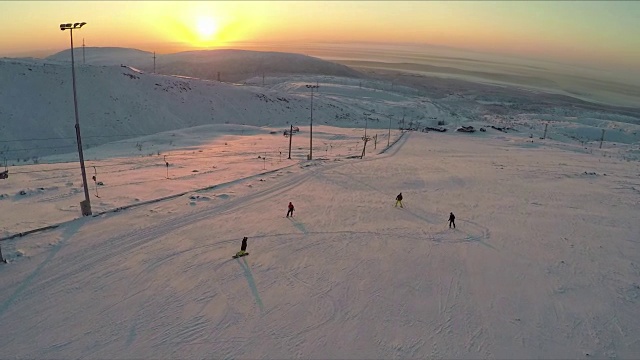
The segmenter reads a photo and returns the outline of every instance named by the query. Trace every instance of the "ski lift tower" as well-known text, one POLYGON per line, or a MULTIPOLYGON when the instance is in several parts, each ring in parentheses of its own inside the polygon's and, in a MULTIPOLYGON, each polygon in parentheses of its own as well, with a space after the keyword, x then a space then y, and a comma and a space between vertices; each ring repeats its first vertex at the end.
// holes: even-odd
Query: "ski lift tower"
POLYGON ((10 176, 9 175, 7 164, 7 160, 8 159, 4 158, 4 171, 0 172, 0 179, 6 179, 10 176))

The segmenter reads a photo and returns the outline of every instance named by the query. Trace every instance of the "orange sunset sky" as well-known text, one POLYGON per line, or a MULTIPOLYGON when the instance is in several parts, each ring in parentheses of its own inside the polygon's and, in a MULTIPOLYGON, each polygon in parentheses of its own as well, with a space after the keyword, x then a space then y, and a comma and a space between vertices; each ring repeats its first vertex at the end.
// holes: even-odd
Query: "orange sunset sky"
POLYGON ((9 57, 26 56, 43 57, 68 48, 69 34, 58 29, 60 23, 85 21, 88 25, 74 34, 78 45, 103 47, 127 47, 162 53, 201 49, 234 48, 279 50, 294 52, 296 48, 319 43, 411 43, 437 45, 490 53, 586 65, 599 68, 639 70, 640 63, 640 2, 630 1, 494 1, 211 1, 181 2, 165 1, 1 1, 0 6, 4 28, 0 41, 0 56, 9 57))

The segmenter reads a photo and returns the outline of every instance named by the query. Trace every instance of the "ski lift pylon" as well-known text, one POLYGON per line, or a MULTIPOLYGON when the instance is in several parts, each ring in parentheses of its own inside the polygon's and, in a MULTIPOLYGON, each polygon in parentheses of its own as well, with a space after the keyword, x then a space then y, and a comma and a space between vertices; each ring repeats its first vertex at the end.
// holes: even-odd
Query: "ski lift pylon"
POLYGON ((10 176, 9 175, 7 164, 7 160, 8 159, 4 158, 4 171, 0 172, 0 179, 6 179, 10 176))

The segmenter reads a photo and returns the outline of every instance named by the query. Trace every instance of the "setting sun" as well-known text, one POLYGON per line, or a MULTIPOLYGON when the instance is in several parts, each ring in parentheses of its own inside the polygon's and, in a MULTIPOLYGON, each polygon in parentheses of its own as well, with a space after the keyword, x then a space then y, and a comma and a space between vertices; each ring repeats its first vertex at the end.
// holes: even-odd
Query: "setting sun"
POLYGON ((210 17, 200 17, 197 21, 196 26, 197 24, 197 31, 200 36, 202 40, 209 39, 218 31, 218 27, 214 19, 210 17))

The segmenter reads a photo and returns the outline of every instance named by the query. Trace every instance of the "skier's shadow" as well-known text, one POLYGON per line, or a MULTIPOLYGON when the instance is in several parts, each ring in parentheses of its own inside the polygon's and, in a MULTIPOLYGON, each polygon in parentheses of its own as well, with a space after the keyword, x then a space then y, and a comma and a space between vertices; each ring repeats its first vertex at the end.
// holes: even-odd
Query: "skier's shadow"
POLYGON ((236 258, 236 260, 242 268, 246 279, 253 295, 259 308, 261 313, 264 311, 264 307, 262 301, 260 297, 250 268, 247 262, 246 257, 243 257, 241 262, 240 258, 236 258))
POLYGON ((288 217, 288 218, 299 231, 306 235, 308 233, 306 229, 303 224, 299 222, 292 217, 288 217))
POLYGON ((491 249, 496 251, 500 251, 495 247, 485 241, 491 238, 491 233, 489 228, 469 220, 458 220, 464 224, 464 230, 455 228, 441 231, 430 234, 429 236, 431 240, 437 243, 478 243, 491 249))

